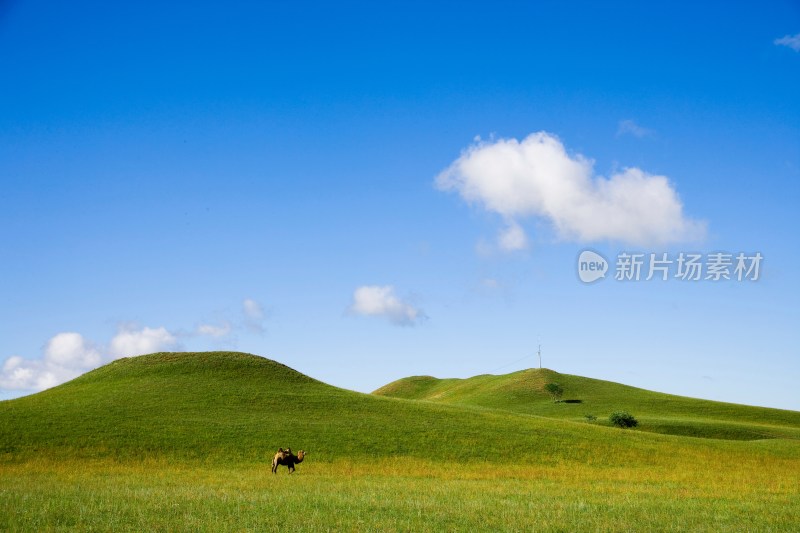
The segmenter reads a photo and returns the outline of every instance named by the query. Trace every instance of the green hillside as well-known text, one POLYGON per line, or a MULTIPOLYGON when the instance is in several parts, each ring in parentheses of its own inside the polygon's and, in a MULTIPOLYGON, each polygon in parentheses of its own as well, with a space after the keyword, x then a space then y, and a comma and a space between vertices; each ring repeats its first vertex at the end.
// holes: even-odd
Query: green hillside
POLYGON ((654 392, 616 383, 560 373, 547 369, 530 369, 503 375, 482 375, 464 379, 439 379, 428 376, 416 376, 398 380, 376 390, 374 395, 484 408, 577 421, 586 420, 586 415, 593 415, 603 424, 611 412, 624 409, 634 414, 641 423, 640 429, 646 431, 700 437, 740 440, 751 440, 780 437, 800 438, 800 412, 708 401, 654 392), (545 390, 545 384, 554 382, 559 384, 565 389, 561 401, 555 403, 545 390))
MULTIPOLYGON (((118 360, 62 385, 37 394, 0 403, 0 454, 16 458, 33 456, 125 459, 156 456, 220 462, 262 460, 280 446, 310 450, 311 456, 330 461, 345 457, 430 457, 432 453, 444 460, 487 460, 502 454, 512 454, 521 461, 552 462, 566 459, 583 460, 590 456, 611 458, 627 445, 608 438, 613 429, 574 424, 563 420, 535 418, 516 413, 497 411, 474 412, 459 406, 410 401, 363 394, 332 387, 265 358, 241 353, 212 352, 208 353, 161 353, 118 360), (562 442, 574 442, 567 448, 562 442)), ((640 433, 628 433, 625 440, 645 448, 657 446, 657 442, 640 433)))
POLYGON ((64 384, 34 395, 0 403, 0 456, 19 458, 30 456, 139 458, 153 456, 222 462, 262 460, 280 446, 306 449, 327 461, 348 457, 415 457, 462 461, 491 460, 501 454, 511 454, 520 461, 613 460, 617 453, 657 449, 660 439, 647 431, 743 440, 800 436, 800 413, 704 401, 650 392, 623 385, 542 370, 528 370, 502 376, 478 376, 465 380, 416 377, 395 382, 369 395, 336 388, 304 375, 274 361, 249 354, 227 352, 161 353, 118 360, 64 384), (615 428, 606 427, 603 420, 614 409, 627 409, 640 419, 642 431, 621 433, 615 428), (556 380, 565 387, 565 402, 553 403, 542 389, 545 383, 556 380), (585 414, 595 414, 597 423, 586 423, 585 414))

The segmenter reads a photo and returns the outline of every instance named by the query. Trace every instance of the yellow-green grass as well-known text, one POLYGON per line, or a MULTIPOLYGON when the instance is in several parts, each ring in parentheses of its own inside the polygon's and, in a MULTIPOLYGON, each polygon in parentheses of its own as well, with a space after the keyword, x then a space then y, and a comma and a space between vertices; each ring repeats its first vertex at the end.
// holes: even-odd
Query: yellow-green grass
POLYGON ((162 353, 117 361, 49 391, 0 403, 0 530, 190 530, 221 531, 228 530, 575 531, 618 530, 793 531, 800 522, 800 440, 781 438, 748 441, 693 438, 626 430, 492 407, 449 404, 366 395, 331 387, 270 360, 246 354, 217 352, 189 354, 162 353), (276 476, 269 471, 271 455, 280 445, 311 452, 291 477, 283 466, 276 476))
POLYGON ((375 395, 502 410, 576 421, 586 420, 587 415, 597 416, 597 423, 604 424, 612 412, 624 409, 636 416, 640 423, 639 430, 688 436, 741 440, 755 440, 767 438, 800 438, 800 412, 748 406, 690 398, 650 391, 616 383, 560 373, 547 369, 529 369, 504 375, 482 375, 464 379, 439 379, 428 376, 415 376, 398 380, 375 391, 375 395), (565 390, 560 402, 554 402, 545 390, 545 384, 556 382, 565 390))
POLYGON ((356 531, 796 531, 800 513, 796 459, 764 462, 744 451, 722 454, 702 454, 692 461, 683 460, 650 466, 605 467, 567 463, 549 466, 498 464, 483 465, 400 459, 378 459, 366 462, 305 462, 294 475, 272 475, 264 463, 207 466, 154 460, 117 462, 106 460, 54 462, 47 460, 0 467, 0 530, 48 531, 66 529, 112 531, 356 531))

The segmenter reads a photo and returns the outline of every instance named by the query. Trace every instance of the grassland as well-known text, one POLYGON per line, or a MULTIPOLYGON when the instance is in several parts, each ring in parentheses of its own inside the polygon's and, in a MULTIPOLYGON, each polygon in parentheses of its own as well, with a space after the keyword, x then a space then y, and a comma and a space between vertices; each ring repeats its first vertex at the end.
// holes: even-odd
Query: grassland
MULTIPOLYGON (((496 393, 494 406, 477 401, 449 402, 366 395, 331 387, 270 360, 245 354, 216 352, 192 354, 163 353, 117 361, 52 390, 0 404, 0 530, 209 530, 383 530, 387 531, 498 530, 582 531, 611 530, 792 531, 800 521, 800 441, 786 437, 800 426, 794 423, 796 413, 782 411, 764 423, 786 431, 758 441, 710 439, 621 430, 585 422, 572 415, 525 412, 532 407, 496 393), (293 476, 269 473, 269 460, 276 447, 288 445, 311 452, 293 476)), ((616 400, 632 402, 631 412, 657 416, 623 394, 616 400)), ((762 423, 751 411, 747 424, 762 423)), ((543 397, 542 408, 559 408, 543 397)), ((668 416, 688 416, 683 410, 668 416)))

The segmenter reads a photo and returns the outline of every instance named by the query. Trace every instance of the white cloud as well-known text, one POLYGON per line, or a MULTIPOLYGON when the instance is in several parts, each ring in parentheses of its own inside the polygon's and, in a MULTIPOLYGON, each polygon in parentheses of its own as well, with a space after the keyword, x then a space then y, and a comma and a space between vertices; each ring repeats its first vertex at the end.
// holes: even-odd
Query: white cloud
POLYGON ((262 335, 266 331, 265 322, 267 318, 267 313, 262 305, 257 301, 250 298, 245 298, 241 304, 241 310, 236 316, 227 318, 219 318, 213 321, 201 323, 195 327, 193 331, 184 335, 188 337, 193 336, 201 336, 210 337, 217 340, 229 337, 242 330, 248 330, 262 335))
POLYGON ((242 328, 260 332, 264 331, 265 312, 262 306, 254 300, 246 298, 243 302, 242 316, 232 321, 225 320, 214 323, 202 323, 188 332, 170 331, 163 327, 154 328, 125 324, 120 325, 116 333, 106 345, 94 344, 78 333, 70 332, 58 333, 47 341, 40 357, 28 359, 15 355, 7 358, 0 368, 0 390, 40 391, 72 379, 90 370, 117 358, 170 350, 181 349, 179 339, 201 336, 210 337, 218 341, 242 328))
POLYGON ((11 390, 40 391, 73 379, 86 372, 119 357, 150 353, 177 346, 176 338, 164 328, 137 328, 123 325, 112 339, 107 349, 96 346, 76 332, 64 332, 56 334, 45 344, 42 357, 38 359, 25 359, 19 356, 8 357, 0 372, 0 389, 11 390))
POLYGON ((74 378, 87 371, 100 365, 103 361, 100 351, 79 334, 72 332, 63 332, 52 337, 45 345, 43 358, 30 360, 17 356, 10 357, 6 360, 0 373, 0 387, 9 390, 27 390, 40 391, 54 386, 74 378))
POLYGON ((209 336, 215 338, 220 338, 229 335, 232 331, 232 326, 229 322, 225 322, 220 325, 208 324, 200 324, 196 330, 199 335, 209 336))
POLYGON ((243 302, 243 310, 246 317, 259 320, 264 318, 264 312, 263 307, 259 303, 252 299, 245 299, 243 302))
POLYGON ((617 137, 625 134, 629 134, 635 137, 640 138, 646 137, 652 135, 655 131, 638 125, 635 121, 628 119, 619 122, 617 133, 617 137))
POLYGON ((784 46, 788 47, 796 51, 800 51, 800 33, 799 33, 792 36, 788 35, 778 39, 773 40, 775 45, 784 46))
MULTIPOLYGON (((519 219, 531 216, 547 219, 561 238, 583 242, 610 240, 635 245, 656 245, 701 239, 705 232, 705 224, 685 217, 680 199, 666 176, 651 175, 637 168, 626 169, 607 178, 593 175, 593 162, 578 154, 570 156, 558 138, 546 132, 538 132, 520 141, 513 139, 503 139, 486 142, 478 141, 467 149, 445 170, 436 177, 435 183, 440 190, 457 192, 466 201, 501 215, 511 224, 516 224, 519 219)), ((501 233, 499 246, 508 250, 508 245, 520 245, 522 230, 512 230, 501 233)))
POLYGON ((505 251, 517 251, 527 249, 528 245, 527 237, 523 229, 516 222, 512 221, 499 233, 498 240, 499 248, 505 251))
POLYGON ((426 317, 422 311, 399 299, 395 294, 392 286, 373 286, 360 286, 354 291, 352 304, 349 310, 353 313, 366 316, 374 316, 386 318, 393 324, 403 326, 412 326, 426 317))
POLYGON ((67 367, 88 368, 93 368, 100 364, 102 357, 99 351, 87 341, 80 334, 72 332, 64 332, 56 335, 49 340, 45 347, 45 360, 53 364, 67 367))
POLYGON ((11 356, 4 363, 0 377, 0 387, 6 390, 32 390, 39 391, 53 386, 57 384, 61 381, 54 371, 58 371, 58 369, 48 369, 42 360, 26 360, 19 356, 11 356))
POLYGON ((265 316, 265 312, 261 304, 254 300, 249 298, 248 298, 243 301, 242 308, 245 320, 243 321, 246 328, 258 333, 263 333, 265 329, 264 324, 265 316))
POLYGON ((163 327, 155 328, 144 327, 140 329, 129 326, 121 326, 117 334, 112 339, 109 345, 109 351, 112 356, 117 357, 123 357, 147 354, 162 351, 170 348, 174 348, 177 344, 177 338, 163 327))

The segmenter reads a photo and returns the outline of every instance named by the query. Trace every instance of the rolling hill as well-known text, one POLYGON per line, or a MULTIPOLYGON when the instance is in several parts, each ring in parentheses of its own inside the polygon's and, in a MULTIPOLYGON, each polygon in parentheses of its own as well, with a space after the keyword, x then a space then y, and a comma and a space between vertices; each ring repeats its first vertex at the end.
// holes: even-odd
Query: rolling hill
MULTIPOLYGON (((549 461, 586 458, 593 444, 608 440, 609 428, 591 428, 566 422, 501 411, 476 413, 459 406, 387 398, 343 390, 318 381, 271 360, 248 354, 226 352, 160 353, 117 360, 69 382, 37 394, 0 403, 0 456, 19 458, 34 456, 84 458, 113 457, 121 460, 154 456, 207 461, 262 461, 281 445, 311 451, 311 455, 330 460, 347 457, 430 457, 432 453, 446 460, 486 460, 501 454, 513 454, 523 460, 549 461), (566 441, 575 441, 574 447, 559 446, 566 441), (555 450, 551 456, 541 455, 547 449, 555 450)), ((641 434, 626 435, 643 446, 656 445, 641 434)), ((621 445, 611 445, 609 453, 621 445)))
POLYGON ((594 415, 602 424, 614 410, 626 410, 634 414, 641 423, 641 430, 660 433, 710 438, 740 440, 755 440, 769 438, 800 438, 800 412, 749 406, 690 398, 655 392, 611 382, 560 373, 547 369, 528 369, 504 375, 482 375, 464 379, 439 379, 428 376, 416 376, 400 379, 374 391, 375 395, 489 409, 575 421, 586 420, 586 415, 594 415), (546 383, 558 383, 565 389, 562 401, 554 403, 544 388, 546 383))
POLYGON ((544 464, 566 461, 619 463, 632 455, 695 453, 700 446, 723 446, 722 441, 689 439, 612 428, 580 421, 587 410, 601 416, 612 407, 627 408, 641 417, 645 428, 654 423, 697 424, 701 433, 708 424, 742 428, 728 431, 762 432, 770 437, 797 436, 800 414, 670 397, 620 385, 544 371, 525 371, 503 376, 480 376, 466 380, 436 380, 432 378, 410 378, 393 383, 370 395, 333 387, 263 357, 235 352, 206 352, 202 353, 160 353, 117 360, 69 382, 37 394, 0 403, 0 457, 22 460, 27 457, 136 459, 154 457, 221 462, 263 461, 280 446, 307 450, 320 459, 403 457, 459 461, 493 461, 513 457, 518 462, 544 464), (581 398, 582 404, 552 404, 538 387, 555 376, 564 383, 569 398, 581 398))

